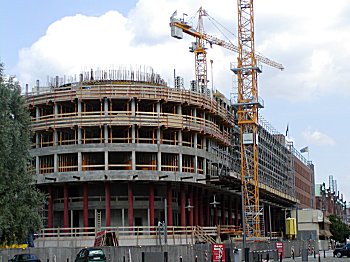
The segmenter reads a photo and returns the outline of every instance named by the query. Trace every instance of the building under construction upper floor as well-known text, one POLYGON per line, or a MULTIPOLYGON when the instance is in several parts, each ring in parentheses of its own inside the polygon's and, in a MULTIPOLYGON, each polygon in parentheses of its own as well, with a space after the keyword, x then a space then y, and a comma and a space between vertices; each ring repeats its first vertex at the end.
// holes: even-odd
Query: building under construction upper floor
MULTIPOLYGON (((26 90, 26 100, 32 119, 33 143, 31 151, 37 186, 47 193, 48 199, 44 219, 47 228, 86 228, 91 227, 154 226, 165 220, 168 226, 235 226, 238 233, 241 225, 241 198, 239 128, 236 122, 236 113, 229 100, 219 92, 201 91, 184 87, 182 78, 176 77, 175 87, 171 87, 157 74, 148 68, 136 70, 122 68, 117 70, 91 71, 80 74, 78 79, 53 78, 49 87, 41 87, 38 82, 30 94, 26 90)), ((261 121, 259 131, 259 183, 261 203, 267 207, 264 212, 263 230, 265 235, 284 231, 285 209, 293 209, 298 203, 295 191, 294 146, 285 140, 285 136, 277 132, 265 121, 261 121)))

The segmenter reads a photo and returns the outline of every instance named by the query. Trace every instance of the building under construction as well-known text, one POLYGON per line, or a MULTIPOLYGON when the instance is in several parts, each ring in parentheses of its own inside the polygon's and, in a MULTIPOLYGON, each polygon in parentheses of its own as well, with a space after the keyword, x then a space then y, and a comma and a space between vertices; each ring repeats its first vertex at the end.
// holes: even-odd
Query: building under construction
MULTIPOLYGON (((134 69, 118 68, 120 69, 91 71, 80 74, 78 79, 54 78, 47 87, 41 87, 38 82, 31 92, 25 95, 32 119, 33 143, 31 151, 35 168, 35 179, 38 187, 47 194, 47 204, 43 213, 44 224, 47 232, 54 232, 54 228, 80 229, 85 232, 92 228, 96 229, 141 228, 147 235, 145 227, 151 229, 166 224, 167 228, 189 228, 227 226, 229 234, 241 236, 242 212, 239 135, 235 109, 220 92, 200 91, 184 87, 182 79, 178 77, 175 86, 171 87, 150 68, 134 69)), ((296 153, 292 143, 286 141, 285 136, 276 131, 264 120, 260 120, 259 133, 259 178, 260 200, 264 208, 264 218, 261 222, 264 236, 280 235, 284 230, 286 211, 298 207, 299 201, 296 192, 300 175, 295 163, 301 165, 312 182, 313 168, 296 153)))

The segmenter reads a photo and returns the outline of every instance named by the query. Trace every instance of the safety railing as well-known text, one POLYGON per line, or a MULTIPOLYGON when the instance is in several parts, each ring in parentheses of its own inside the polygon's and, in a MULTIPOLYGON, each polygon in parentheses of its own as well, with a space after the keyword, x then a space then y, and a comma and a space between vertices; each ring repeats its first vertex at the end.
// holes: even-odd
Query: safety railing
POLYGON ((149 99, 169 101, 180 103, 186 103, 207 109, 211 112, 217 114, 225 120, 233 123, 233 115, 225 107, 220 105, 215 99, 187 90, 180 90, 168 88, 143 85, 97 85, 92 88, 84 89, 84 86, 80 89, 72 89, 68 90, 52 89, 51 92, 40 94, 35 94, 27 96, 27 103, 33 105, 46 104, 63 101, 71 101, 77 98, 80 100, 103 99, 107 97, 110 99, 124 99, 127 97, 134 97, 138 99, 149 99))
POLYGON ((65 114, 54 116, 56 115, 50 115, 36 119, 33 119, 31 127, 33 131, 37 131, 45 129, 67 128, 75 126, 83 126, 83 127, 108 125, 119 126, 125 126, 133 125, 157 127, 161 126, 165 126, 169 128, 186 129, 206 133, 213 136, 227 144, 231 144, 229 132, 220 130, 219 126, 213 122, 203 118, 184 115, 165 113, 160 114, 152 112, 136 112, 136 115, 131 115, 131 113, 121 112, 119 115, 116 111, 111 115, 103 116, 99 115, 100 111, 95 112, 85 112, 80 115, 65 114))

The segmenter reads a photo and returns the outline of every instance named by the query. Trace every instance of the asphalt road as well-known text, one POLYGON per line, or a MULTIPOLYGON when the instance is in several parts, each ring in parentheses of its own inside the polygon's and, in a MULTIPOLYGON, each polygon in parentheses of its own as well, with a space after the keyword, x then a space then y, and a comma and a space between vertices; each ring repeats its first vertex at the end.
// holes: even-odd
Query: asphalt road
MULTIPOLYGON (((324 253, 322 252, 321 251, 320 256, 318 255, 317 254, 315 259, 313 255, 312 256, 308 256, 308 262, 334 262, 350 262, 350 258, 349 257, 345 257, 339 258, 333 257, 333 252, 331 249, 330 251, 326 251, 326 257, 324 257, 324 253)), ((302 262, 302 258, 300 257, 295 257, 294 261, 292 258, 287 258, 283 259, 283 261, 288 262, 302 262)))

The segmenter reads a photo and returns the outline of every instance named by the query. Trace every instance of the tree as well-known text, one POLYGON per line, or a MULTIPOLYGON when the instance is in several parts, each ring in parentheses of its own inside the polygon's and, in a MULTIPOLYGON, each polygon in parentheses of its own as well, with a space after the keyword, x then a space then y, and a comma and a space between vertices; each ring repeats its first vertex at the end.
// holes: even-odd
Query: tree
POLYGON ((34 232, 41 227, 41 218, 38 209, 42 206, 44 197, 36 187, 33 182, 33 177, 29 167, 31 162, 29 153, 31 133, 30 132, 30 116, 28 111, 25 106, 25 102, 20 93, 20 87, 13 77, 4 77, 4 65, 0 62, 0 211, 0 244, 26 243, 25 242, 29 234, 34 232))
POLYGON ((333 238, 334 240, 339 242, 344 243, 349 236, 350 234, 350 230, 348 226, 344 223, 336 216, 332 214, 329 217, 331 223, 330 230, 333 236, 333 238))

